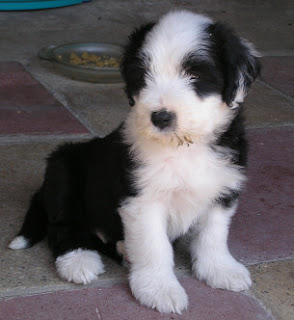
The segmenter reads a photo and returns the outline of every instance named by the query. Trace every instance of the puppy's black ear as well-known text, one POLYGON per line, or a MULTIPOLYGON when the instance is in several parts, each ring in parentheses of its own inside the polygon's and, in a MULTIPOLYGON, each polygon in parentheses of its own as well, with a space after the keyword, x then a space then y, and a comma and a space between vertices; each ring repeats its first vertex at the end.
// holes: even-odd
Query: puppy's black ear
POLYGON ((258 59, 259 54, 250 43, 238 37, 231 29, 220 23, 216 23, 209 26, 208 30, 211 41, 213 55, 222 71, 224 80, 223 99, 231 108, 237 108, 241 102, 242 103, 252 82, 259 76, 261 69, 261 65, 258 59))
POLYGON ((144 78, 146 70, 146 57, 144 57, 140 50, 147 34, 153 27, 155 23, 149 23, 133 30, 124 49, 122 59, 121 68, 120 66, 122 76, 126 84, 125 91, 128 97, 131 106, 135 104, 134 97, 140 90, 145 84, 144 78))

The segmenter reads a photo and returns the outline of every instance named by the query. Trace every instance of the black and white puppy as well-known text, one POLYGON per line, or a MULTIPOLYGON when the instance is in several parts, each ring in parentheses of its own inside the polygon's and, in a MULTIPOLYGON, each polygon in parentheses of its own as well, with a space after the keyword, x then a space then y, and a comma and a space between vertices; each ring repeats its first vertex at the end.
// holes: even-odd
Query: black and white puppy
POLYGON ((212 287, 238 291, 246 289, 251 285, 250 275, 246 268, 233 258, 228 249, 227 240, 230 221, 237 208, 237 199, 245 179, 244 167, 246 163, 247 144, 245 139, 241 105, 250 85, 260 73, 260 66, 257 53, 249 43, 238 37, 228 28, 204 16, 185 11, 175 11, 165 15, 156 23, 143 26, 132 33, 125 48, 121 69, 132 108, 126 120, 119 128, 103 139, 97 138, 88 142, 63 145, 50 155, 43 185, 34 195, 22 228, 18 235, 10 244, 10 249, 21 249, 31 246, 48 234, 49 245, 53 252, 58 273, 63 279, 77 283, 89 283, 105 270, 99 253, 105 253, 117 258, 126 251, 130 267, 130 286, 134 295, 142 304, 160 311, 181 313, 188 305, 187 295, 174 274, 173 250, 171 243, 180 236, 190 231, 192 235, 190 247, 193 273, 199 280, 204 280, 212 287))

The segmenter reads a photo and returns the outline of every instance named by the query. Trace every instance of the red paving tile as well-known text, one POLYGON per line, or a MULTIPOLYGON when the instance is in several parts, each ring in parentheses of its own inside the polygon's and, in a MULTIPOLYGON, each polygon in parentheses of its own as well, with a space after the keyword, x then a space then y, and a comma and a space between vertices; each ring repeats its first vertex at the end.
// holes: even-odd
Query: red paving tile
POLYGON ((75 134, 88 133, 87 129, 68 111, 46 89, 28 73, 20 63, 16 62, 0 62, 0 134, 75 134))
POLYGON ((94 288, 65 292, 58 292, 28 297, 16 298, 5 301, 0 301, 0 320, 14 320, 18 319, 33 320, 106 320, 138 320, 157 319, 165 320, 170 319, 191 320, 195 319, 204 320, 255 320, 259 319, 268 320, 272 319, 260 306, 256 301, 249 297, 242 294, 222 290, 212 289, 194 279, 187 278, 180 280, 188 294, 190 304, 188 310, 184 311, 182 315, 168 314, 161 314, 156 311, 140 306, 138 302, 134 300, 127 285, 122 284, 113 286, 109 288, 94 288))
POLYGON ((262 60, 263 67, 262 76, 262 80, 263 80, 279 90, 290 96, 294 97, 294 57, 263 57, 262 60))
POLYGON ((229 246, 233 255, 244 262, 249 263, 288 258, 294 258, 294 199, 293 195, 294 185, 294 128, 277 128, 275 129, 259 129, 249 130, 248 135, 250 142, 250 152, 248 174, 248 182, 247 187, 240 200, 238 213, 235 215, 230 234, 229 246))

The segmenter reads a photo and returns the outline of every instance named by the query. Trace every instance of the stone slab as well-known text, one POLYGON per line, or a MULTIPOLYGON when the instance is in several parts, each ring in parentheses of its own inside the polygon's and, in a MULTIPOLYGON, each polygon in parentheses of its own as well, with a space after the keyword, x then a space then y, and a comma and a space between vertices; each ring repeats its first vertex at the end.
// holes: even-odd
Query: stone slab
POLYGON ((250 269, 253 281, 253 285, 251 290, 257 298, 261 300, 267 308, 271 310, 272 314, 279 320, 289 320, 294 318, 294 260, 287 260, 285 261, 280 261, 269 263, 255 265, 250 267, 250 269))
POLYGON ((75 117, 62 106, 60 102, 35 79, 30 75, 20 63, 16 62, 0 62, 0 134, 69 134, 74 133, 78 134, 85 133, 89 132, 75 117))
POLYGON ((270 56, 262 58, 263 69, 262 74, 262 80, 284 93, 294 98, 294 57, 289 56, 271 57, 270 56))
POLYGON ((0 301, 0 320, 14 320, 19 319, 34 320, 38 319, 43 320, 63 320, 67 319, 84 320, 92 320, 96 319, 101 320, 107 319, 116 320, 145 320, 149 319, 160 320, 174 319, 189 320, 194 319, 209 320, 214 319, 233 320, 274 320, 259 304, 259 303, 250 297, 240 293, 236 293, 223 290, 212 289, 201 283, 191 278, 185 278, 180 281, 186 290, 189 297, 189 308, 180 315, 172 314, 161 314, 158 312, 139 305, 132 296, 129 287, 123 284, 119 284, 108 288, 98 287, 94 288, 63 292, 58 292, 28 297, 23 297, 0 301))
POLYGON ((245 99, 243 107, 245 111, 246 121, 246 126, 249 128, 261 128, 277 126, 294 125, 294 101, 274 90, 273 90, 266 85, 260 81, 257 81, 252 87, 245 99))
POLYGON ((104 136, 117 127, 125 120, 130 107, 124 91, 124 83, 108 85, 102 84, 84 83, 80 82, 75 84, 75 90, 70 91, 71 82, 62 84, 64 85, 60 88, 60 92, 65 98, 68 105, 88 123, 91 130, 100 136, 104 136))
POLYGON ((250 143, 250 150, 248 170, 248 181, 247 186, 240 198, 238 211, 233 220, 229 242, 232 253, 245 263, 254 263, 264 261, 270 261, 279 259, 294 258, 294 199, 293 195, 294 185, 294 128, 291 127, 287 128, 255 129, 248 130, 248 136, 250 143))

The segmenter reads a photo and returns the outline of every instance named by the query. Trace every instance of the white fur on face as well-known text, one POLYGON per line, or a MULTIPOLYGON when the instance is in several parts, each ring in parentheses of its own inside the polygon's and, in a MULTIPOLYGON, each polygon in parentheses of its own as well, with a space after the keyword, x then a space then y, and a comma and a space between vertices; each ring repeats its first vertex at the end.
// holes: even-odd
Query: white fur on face
POLYGON ((207 44, 207 40, 204 35, 204 29, 211 20, 205 17, 183 11, 169 14, 155 26, 147 36, 142 49, 142 54, 146 59, 146 74, 145 79, 146 85, 134 99, 135 105, 128 117, 125 132, 125 136, 128 143, 132 144, 136 142, 140 144, 152 140, 164 145, 168 144, 176 146, 186 143, 194 143, 200 140, 207 143, 215 138, 215 134, 223 130, 230 122, 234 114, 222 100, 221 95, 216 93, 202 98, 198 96, 190 81, 192 75, 186 73, 182 68, 183 59, 194 52, 200 60, 209 60, 208 56, 203 53, 207 44), (155 127, 151 121, 151 113, 163 109, 176 115, 176 122, 173 128, 162 130, 155 127))
MULTIPOLYGON (((189 86, 188 84, 186 88, 174 88, 170 87, 170 91, 163 94, 159 93, 160 89, 154 85, 154 89, 147 88, 142 90, 138 101, 130 113, 126 123, 125 135, 126 141, 131 144, 140 146, 144 149, 144 144, 150 142, 156 142, 161 145, 167 145, 175 147, 185 144, 200 143, 208 143, 213 141, 218 133, 224 129, 230 122, 233 116, 233 111, 228 108, 226 104, 222 102, 220 96, 211 96, 201 100, 189 86), (176 127, 174 128, 161 131, 152 124, 151 119, 151 112, 165 109, 176 114, 176 127)), ((184 84, 179 81, 179 85, 184 84)))
MULTIPOLYGON (((186 54, 202 49, 205 44, 203 37, 203 30, 207 24, 211 23, 212 20, 204 16, 185 11, 178 12, 171 12, 163 17, 154 28, 150 34, 148 34, 143 49, 143 54, 149 57, 151 62, 150 71, 150 75, 161 75, 161 77, 170 77, 177 74, 181 69, 181 63, 186 54)), ((201 51, 198 52, 200 55, 201 51)))

